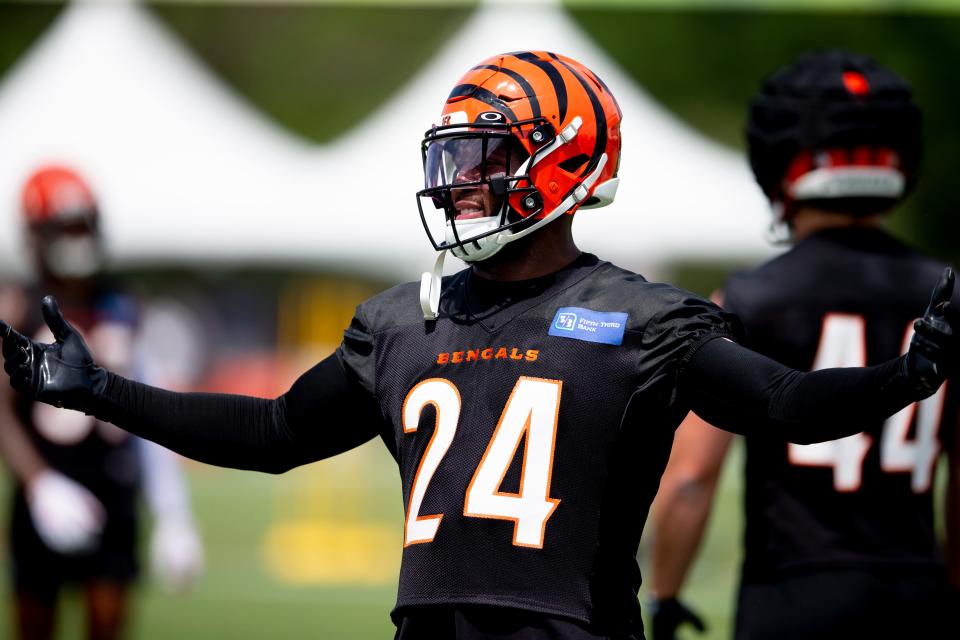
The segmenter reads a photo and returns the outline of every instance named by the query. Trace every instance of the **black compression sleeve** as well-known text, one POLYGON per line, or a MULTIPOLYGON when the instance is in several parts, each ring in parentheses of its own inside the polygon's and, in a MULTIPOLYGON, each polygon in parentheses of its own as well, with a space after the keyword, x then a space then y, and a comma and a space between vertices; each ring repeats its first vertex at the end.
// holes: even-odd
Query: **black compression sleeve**
POLYGON ((911 382, 906 369, 906 359, 901 357, 876 366, 861 368, 834 368, 805 373, 788 368, 773 360, 725 339, 714 339, 701 346, 683 369, 680 380, 680 391, 700 417, 726 430, 747 435, 773 435, 796 443, 809 443, 830 440, 860 432, 867 422, 883 419, 922 397, 911 382))
POLYGON ((235 395, 204 393, 176 393, 128 380, 112 373, 94 412, 98 418, 109 421, 132 433, 153 441, 193 459, 221 466, 277 473, 351 449, 369 440, 378 433, 381 418, 376 403, 347 373, 335 354, 319 363, 298 379, 287 393, 274 400, 235 395))

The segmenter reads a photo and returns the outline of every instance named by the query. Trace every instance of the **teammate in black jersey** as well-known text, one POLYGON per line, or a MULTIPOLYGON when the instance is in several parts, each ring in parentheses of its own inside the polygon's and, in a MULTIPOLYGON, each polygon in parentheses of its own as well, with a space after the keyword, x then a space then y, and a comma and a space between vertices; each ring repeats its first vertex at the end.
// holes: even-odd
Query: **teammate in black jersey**
MULTIPOLYGON (((129 587, 137 573, 137 489, 142 486, 155 521, 151 543, 152 564, 167 587, 185 587, 201 568, 202 552, 177 462, 172 453, 81 412, 58 409, 17 394, 4 385, 0 392, 0 452, 14 478, 9 536, 17 637, 27 640, 42 640, 54 637, 59 594, 65 586, 82 588, 88 638, 99 640, 121 637, 126 619, 129 587)), ((25 287, 11 283, 0 284, 0 306, 5 316, 26 334, 46 341, 50 334, 36 306, 24 303, 25 298, 35 299, 38 292, 55 292, 98 356, 112 369, 125 372, 134 368, 135 306, 131 298, 120 293, 103 275, 103 254, 99 212, 90 188, 76 172, 64 166, 48 165, 36 170, 24 184, 22 209, 26 241, 33 263, 36 282, 25 287)))
POLYGON ((395 620, 398 638, 643 638, 635 555, 645 517, 667 459, 675 427, 691 406, 722 426, 808 443, 850 434, 856 417, 881 418, 933 393, 958 363, 955 309, 945 301, 953 287, 953 272, 944 273, 910 354, 873 367, 800 373, 736 344, 735 318, 705 300, 664 284, 655 284, 578 249, 572 238, 572 213, 613 201, 620 150, 620 111, 608 88, 593 72, 571 59, 545 52, 516 52, 485 59, 458 81, 422 146, 426 185, 418 194, 423 222, 440 256, 435 272, 361 303, 338 351, 303 375, 287 393, 274 400, 225 395, 172 393, 127 380, 97 365, 50 297, 41 305, 58 341, 44 345, 9 331, 2 346, 13 386, 45 402, 80 408, 195 458, 219 465, 279 472, 345 451, 379 435, 398 462, 406 511, 403 556, 395 620), (470 263, 470 268, 441 280, 439 262, 448 250, 470 263))
MULTIPOLYGON (((745 327, 744 345, 795 368, 805 370, 879 363, 906 351, 913 328, 926 303, 928 283, 944 266, 910 249, 881 228, 882 216, 904 197, 916 179, 920 150, 920 114, 904 81, 866 56, 831 51, 809 54, 771 76, 752 103, 747 128, 752 168, 794 245, 790 251, 753 270, 731 276, 721 294, 724 308, 737 314, 745 327)), ((946 609, 950 594, 944 560, 934 532, 932 482, 939 453, 950 453, 950 479, 946 496, 948 573, 954 588, 960 586, 960 460, 956 393, 945 384, 936 394, 884 420, 864 415, 855 418, 855 436, 812 445, 789 444, 766 437, 747 437, 745 554, 736 623, 736 638, 920 638, 957 636, 956 611, 946 609)), ((732 436, 693 417, 681 425, 654 509, 653 577, 655 640, 672 640, 677 624, 698 619, 675 599, 702 535, 720 467, 732 436)))

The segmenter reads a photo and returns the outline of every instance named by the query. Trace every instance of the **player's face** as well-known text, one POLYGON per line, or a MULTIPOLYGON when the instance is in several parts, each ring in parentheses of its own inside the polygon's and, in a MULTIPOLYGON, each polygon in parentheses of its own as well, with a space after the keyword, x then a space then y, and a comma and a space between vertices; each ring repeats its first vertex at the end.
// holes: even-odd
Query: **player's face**
POLYGON ((458 220, 494 216, 501 211, 503 197, 491 192, 490 181, 514 174, 518 170, 527 154, 511 137, 500 135, 453 137, 433 143, 428 150, 425 169, 428 187, 450 185, 450 197, 458 220))
POLYGON ((64 280, 82 279, 92 276, 101 268, 103 259, 101 244, 96 222, 90 218, 80 218, 66 223, 49 223, 31 227, 30 234, 32 245, 41 269, 47 276, 64 280))
MULTIPOLYGON (((497 145, 487 153, 485 166, 478 162, 474 163, 458 175, 458 181, 463 183, 480 181, 484 178, 495 178, 513 174, 521 164, 520 153, 510 153, 511 144, 503 139, 488 143, 497 145)), ((503 198, 492 193, 488 181, 475 188, 455 189, 452 194, 457 214, 456 219, 467 219, 493 216, 501 209, 503 198)))

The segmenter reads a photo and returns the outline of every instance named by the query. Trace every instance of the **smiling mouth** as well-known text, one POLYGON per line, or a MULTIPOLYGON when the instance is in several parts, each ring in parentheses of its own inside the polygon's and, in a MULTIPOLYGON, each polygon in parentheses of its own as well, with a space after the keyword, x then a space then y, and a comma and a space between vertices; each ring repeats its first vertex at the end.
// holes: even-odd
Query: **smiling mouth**
POLYGON ((457 214, 455 219, 460 220, 465 220, 485 217, 486 215, 481 203, 470 200, 461 200, 456 203, 457 214))

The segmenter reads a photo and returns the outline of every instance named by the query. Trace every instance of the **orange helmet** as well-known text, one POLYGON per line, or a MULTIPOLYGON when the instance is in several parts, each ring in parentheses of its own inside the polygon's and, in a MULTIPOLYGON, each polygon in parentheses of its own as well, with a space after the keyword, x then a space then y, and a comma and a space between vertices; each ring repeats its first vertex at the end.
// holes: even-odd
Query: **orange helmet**
POLYGON ((426 187, 417 193, 421 219, 435 250, 450 250, 464 261, 488 259, 508 242, 525 236, 564 214, 573 214, 577 209, 603 206, 612 202, 616 191, 620 151, 620 108, 608 88, 592 71, 570 58, 549 52, 513 52, 488 58, 469 70, 456 84, 445 103, 439 122, 426 132, 422 145, 426 187), (424 210, 443 209, 444 231, 433 230, 424 210), (467 194, 488 193, 483 207, 467 194))
POLYGON ((89 187, 77 173, 63 166, 47 165, 34 172, 25 183, 22 192, 22 211, 27 227, 29 241, 38 267, 43 277, 66 278, 82 278, 91 276, 102 268, 103 258, 97 205, 89 187))
POLYGON ((22 210, 27 224, 31 226, 53 223, 71 222, 88 218, 95 218, 97 209, 91 190, 78 174, 64 166, 50 165, 37 170, 26 182, 22 191, 22 210))

